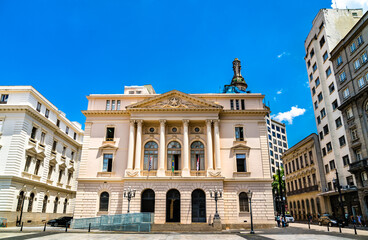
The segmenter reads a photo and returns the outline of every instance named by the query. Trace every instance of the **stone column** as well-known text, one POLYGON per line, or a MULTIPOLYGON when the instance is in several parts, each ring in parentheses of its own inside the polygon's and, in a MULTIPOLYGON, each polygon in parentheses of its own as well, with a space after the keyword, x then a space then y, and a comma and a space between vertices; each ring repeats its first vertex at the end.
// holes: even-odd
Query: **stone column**
POLYGON ((128 157, 127 170, 132 170, 133 168, 134 149, 135 133, 135 120, 130 120, 130 125, 129 140, 128 153, 128 157))
POLYGON ((183 145, 184 145, 183 159, 183 163, 182 176, 184 177, 188 177, 190 176, 189 167, 189 147, 189 143, 188 130, 189 120, 183 120, 183 125, 184 133, 183 138, 184 136, 184 141, 183 145))
POLYGON ((136 170, 140 171, 141 154, 142 144, 142 124, 143 120, 137 120, 137 132, 136 145, 135 162, 135 166, 134 170, 136 170))
POLYGON ((219 120, 215 120, 214 123, 214 138, 215 156, 216 166, 216 170, 221 170, 221 166, 220 149, 220 144, 219 127, 219 120))
POLYGON ((166 120, 159 120, 160 122, 160 139, 159 154, 159 158, 157 176, 163 177, 164 175, 165 177, 165 151, 166 147, 165 138, 165 126, 166 120))
POLYGON ((213 170, 213 157, 212 140, 212 120, 206 120, 207 130, 207 170, 213 170))

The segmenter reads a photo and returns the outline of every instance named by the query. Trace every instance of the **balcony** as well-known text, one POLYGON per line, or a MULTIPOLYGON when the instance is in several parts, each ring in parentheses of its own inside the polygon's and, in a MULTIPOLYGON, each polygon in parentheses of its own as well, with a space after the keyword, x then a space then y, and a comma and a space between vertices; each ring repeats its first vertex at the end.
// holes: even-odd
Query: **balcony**
POLYGON ((362 171, 367 171, 368 169, 368 158, 366 158, 352 163, 350 164, 349 165, 349 172, 354 173, 358 173, 362 171))
POLYGON ((318 191, 318 185, 315 185, 307 187, 300 189, 299 189, 292 191, 287 192, 287 196, 290 196, 304 193, 314 191, 318 191))
POLYGON ((192 171, 194 170, 190 171, 190 176, 206 176, 206 171, 202 170, 204 171, 192 171))
POLYGON ((155 170, 147 171, 149 170, 142 170, 141 172, 141 176, 156 176, 157 175, 157 171, 155 170))
POLYGON ((173 172, 174 171, 167 170, 166 172, 166 176, 181 176, 181 170, 177 170, 173 172))

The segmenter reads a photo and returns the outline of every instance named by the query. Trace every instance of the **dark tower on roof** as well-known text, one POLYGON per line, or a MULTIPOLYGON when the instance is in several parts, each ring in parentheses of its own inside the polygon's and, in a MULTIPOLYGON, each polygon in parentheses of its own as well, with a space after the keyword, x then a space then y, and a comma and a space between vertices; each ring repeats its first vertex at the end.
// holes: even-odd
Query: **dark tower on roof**
POLYGON ((241 64, 239 59, 237 58, 235 58, 233 62, 233 67, 234 75, 233 77, 230 85, 225 85, 223 93, 245 93, 247 88, 247 85, 245 81, 243 76, 241 74, 241 64))

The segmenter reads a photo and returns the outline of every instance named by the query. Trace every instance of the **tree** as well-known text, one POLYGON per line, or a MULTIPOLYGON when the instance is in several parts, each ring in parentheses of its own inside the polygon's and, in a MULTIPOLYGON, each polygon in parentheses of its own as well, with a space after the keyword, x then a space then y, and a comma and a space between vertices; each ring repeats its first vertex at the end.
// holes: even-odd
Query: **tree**
POLYGON ((276 202, 276 209, 279 214, 281 214, 282 211, 281 206, 279 202, 280 196, 280 181, 281 183, 282 191, 283 193, 281 197, 282 197, 286 196, 285 181, 282 180, 284 175, 284 170, 282 166, 281 168, 277 169, 276 173, 273 175, 272 190, 275 195, 276 199, 278 199, 276 202))

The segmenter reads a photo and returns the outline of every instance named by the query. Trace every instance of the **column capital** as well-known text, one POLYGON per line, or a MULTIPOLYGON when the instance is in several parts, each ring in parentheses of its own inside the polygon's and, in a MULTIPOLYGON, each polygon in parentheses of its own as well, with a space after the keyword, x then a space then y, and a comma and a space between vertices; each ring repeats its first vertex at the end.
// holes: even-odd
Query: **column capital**
POLYGON ((218 119, 214 119, 216 120, 211 120, 213 121, 215 125, 219 125, 217 124, 221 121, 218 119))
POLYGON ((189 119, 184 119, 182 120, 184 124, 184 125, 188 125, 189 123, 189 119))
POLYGON ((141 125, 143 122, 143 120, 139 119, 141 120, 134 120, 138 123, 137 124, 141 125))
POLYGON ((159 119, 160 125, 165 125, 166 121, 165 119, 159 119))
POLYGON ((213 120, 207 119, 206 122, 207 125, 211 125, 211 124, 213 120))
POLYGON ((132 120, 128 120, 130 121, 130 125, 134 125, 136 121, 137 120, 130 119, 132 120))

